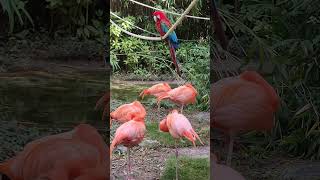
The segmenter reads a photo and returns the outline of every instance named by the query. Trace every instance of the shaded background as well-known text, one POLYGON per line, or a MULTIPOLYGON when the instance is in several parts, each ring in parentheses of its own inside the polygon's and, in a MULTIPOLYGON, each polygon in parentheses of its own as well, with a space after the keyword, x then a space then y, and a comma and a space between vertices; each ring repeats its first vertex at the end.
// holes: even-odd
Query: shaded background
POLYGON ((68 131, 80 123, 87 123, 95 126, 109 143, 109 135, 106 120, 101 120, 102 110, 94 110, 96 103, 109 87, 109 75, 108 48, 109 42, 107 30, 108 9, 106 1, 101 0, 69 1, 52 0, 40 1, 14 0, 3 0, 0 5, 0 90, 0 121, 1 125, 0 136, 0 161, 5 160, 21 150, 26 143, 47 135, 68 131))
MULTIPOLYGON (((266 179, 311 177, 307 175, 318 177, 320 152, 319 113, 320 67, 318 62, 320 57, 319 40, 320 25, 319 27, 320 5, 318 1, 285 1, 256 1, 232 0, 230 1, 215 1, 222 21, 222 33, 226 38, 226 43, 222 41, 218 31, 214 31, 210 44, 211 50, 211 66, 210 77, 212 84, 222 78, 236 75, 245 70, 257 70, 275 88, 281 99, 281 107, 276 116, 276 123, 272 132, 266 134, 254 132, 243 134, 237 139, 240 143, 236 149, 233 168, 239 171, 248 179, 266 179), (304 171, 304 167, 310 171, 304 171), (227 44, 226 48, 222 44, 227 44)), ((218 151, 222 146, 222 136, 217 133, 212 136, 216 142, 214 150, 218 151)), ((212 29, 216 29, 215 18, 212 22, 212 29)))

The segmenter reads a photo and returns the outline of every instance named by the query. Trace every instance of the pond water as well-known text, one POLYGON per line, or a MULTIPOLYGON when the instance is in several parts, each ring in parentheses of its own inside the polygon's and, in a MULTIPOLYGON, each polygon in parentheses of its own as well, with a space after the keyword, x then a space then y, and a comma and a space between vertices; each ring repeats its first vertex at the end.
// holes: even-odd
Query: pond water
MULTIPOLYGON (((100 72, 85 72, 71 75, 69 74, 51 74, 42 72, 40 73, 0 73, 0 121, 4 122, 9 121, 15 121, 38 126, 53 127, 70 127, 80 123, 88 123, 97 127, 104 125, 101 119, 102 111, 95 111, 94 108, 97 101, 104 93, 108 86, 106 73, 100 72)), ((139 95, 142 90, 156 84, 157 82, 136 83, 134 82, 111 82, 111 92, 112 100, 116 100, 119 104, 114 104, 117 106, 124 103, 129 103, 135 100, 139 100, 139 95)), ((155 103, 154 97, 146 96, 143 103, 155 103)), ((172 89, 178 85, 170 82, 172 89)))
MULTIPOLYGON (((144 83, 143 81, 139 82, 135 81, 129 82, 131 81, 116 81, 112 80, 111 83, 111 96, 113 100, 115 100, 127 102, 131 102, 138 99, 139 101, 139 95, 142 91, 143 90, 161 82, 151 82, 153 81, 146 82, 144 83)), ((168 83, 171 87, 172 88, 176 88, 178 85, 175 83, 168 83)), ((145 99, 149 99, 150 97, 155 98, 152 96, 146 96, 145 99)))
POLYGON ((88 123, 94 125, 103 125, 101 118, 101 111, 95 111, 94 109, 96 101, 101 97, 107 88, 107 77, 105 73, 99 73, 95 72, 91 73, 85 73, 77 74, 72 76, 68 75, 64 75, 48 74, 44 75, 34 74, 27 75, 22 73, 22 75, 13 75, 0 74, 0 121, 10 121, 14 120, 21 122, 34 123, 38 125, 63 127, 70 126, 81 123, 88 123))

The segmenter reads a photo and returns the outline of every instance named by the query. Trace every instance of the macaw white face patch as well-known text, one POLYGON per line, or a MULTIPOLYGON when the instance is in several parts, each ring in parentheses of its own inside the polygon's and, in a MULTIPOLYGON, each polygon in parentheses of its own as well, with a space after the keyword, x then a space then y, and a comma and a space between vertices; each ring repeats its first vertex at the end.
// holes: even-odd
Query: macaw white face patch
POLYGON ((159 18, 157 16, 153 16, 155 22, 157 22, 157 18, 159 18))

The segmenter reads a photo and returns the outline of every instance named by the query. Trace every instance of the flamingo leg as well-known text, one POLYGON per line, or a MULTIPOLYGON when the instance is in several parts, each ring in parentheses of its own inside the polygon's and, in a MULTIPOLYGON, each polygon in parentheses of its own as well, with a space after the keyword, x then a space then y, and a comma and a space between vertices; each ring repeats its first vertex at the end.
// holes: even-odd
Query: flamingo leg
POLYGON ((128 159, 126 160, 128 160, 127 164, 128 166, 128 170, 127 179, 129 180, 130 178, 131 170, 130 157, 130 149, 129 146, 127 152, 128 150, 128 159))
POLYGON ((182 105, 181 108, 181 113, 182 115, 184 105, 182 105))
POLYGON ((161 118, 160 120, 160 104, 158 104, 158 110, 157 108, 158 112, 158 116, 157 117, 160 123, 161 118))
POLYGON ((175 145, 176 153, 175 151, 176 161, 176 180, 178 180, 178 153, 177 144, 177 140, 175 140, 175 145))
POLYGON ((231 133, 230 135, 230 139, 228 148, 227 163, 226 161, 227 166, 231 166, 231 162, 233 150, 234 138, 234 137, 231 133))

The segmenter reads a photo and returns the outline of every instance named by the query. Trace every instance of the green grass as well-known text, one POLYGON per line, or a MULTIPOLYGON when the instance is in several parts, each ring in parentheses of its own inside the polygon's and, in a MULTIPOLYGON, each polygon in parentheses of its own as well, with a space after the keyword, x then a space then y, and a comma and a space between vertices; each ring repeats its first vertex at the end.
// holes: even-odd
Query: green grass
MULTIPOLYGON (((151 139, 153 140, 157 140, 161 145, 163 147, 175 148, 175 143, 174 139, 170 134, 170 133, 161 132, 159 129, 159 124, 154 122, 150 123, 147 123, 146 125, 147 127, 147 131, 146 136, 151 139)), ((209 126, 207 131, 207 129, 202 130, 201 133, 197 133, 205 144, 209 143, 207 142, 209 138, 209 126)), ((189 147, 194 145, 188 140, 184 138, 178 141, 178 147, 189 147)), ((202 146, 201 145, 199 141, 196 141, 196 145, 198 146, 202 146)), ((197 132, 199 132, 199 130, 194 130, 197 132)))
MULTIPOLYGON (((179 157, 179 166, 178 171, 179 179, 188 180, 208 180, 210 175, 209 168, 209 160, 205 158, 199 158, 199 159, 184 157, 179 157)), ((161 176, 161 180, 174 180, 175 178, 175 166, 176 164, 175 157, 170 157, 167 161, 164 173, 162 177, 161 176)))

